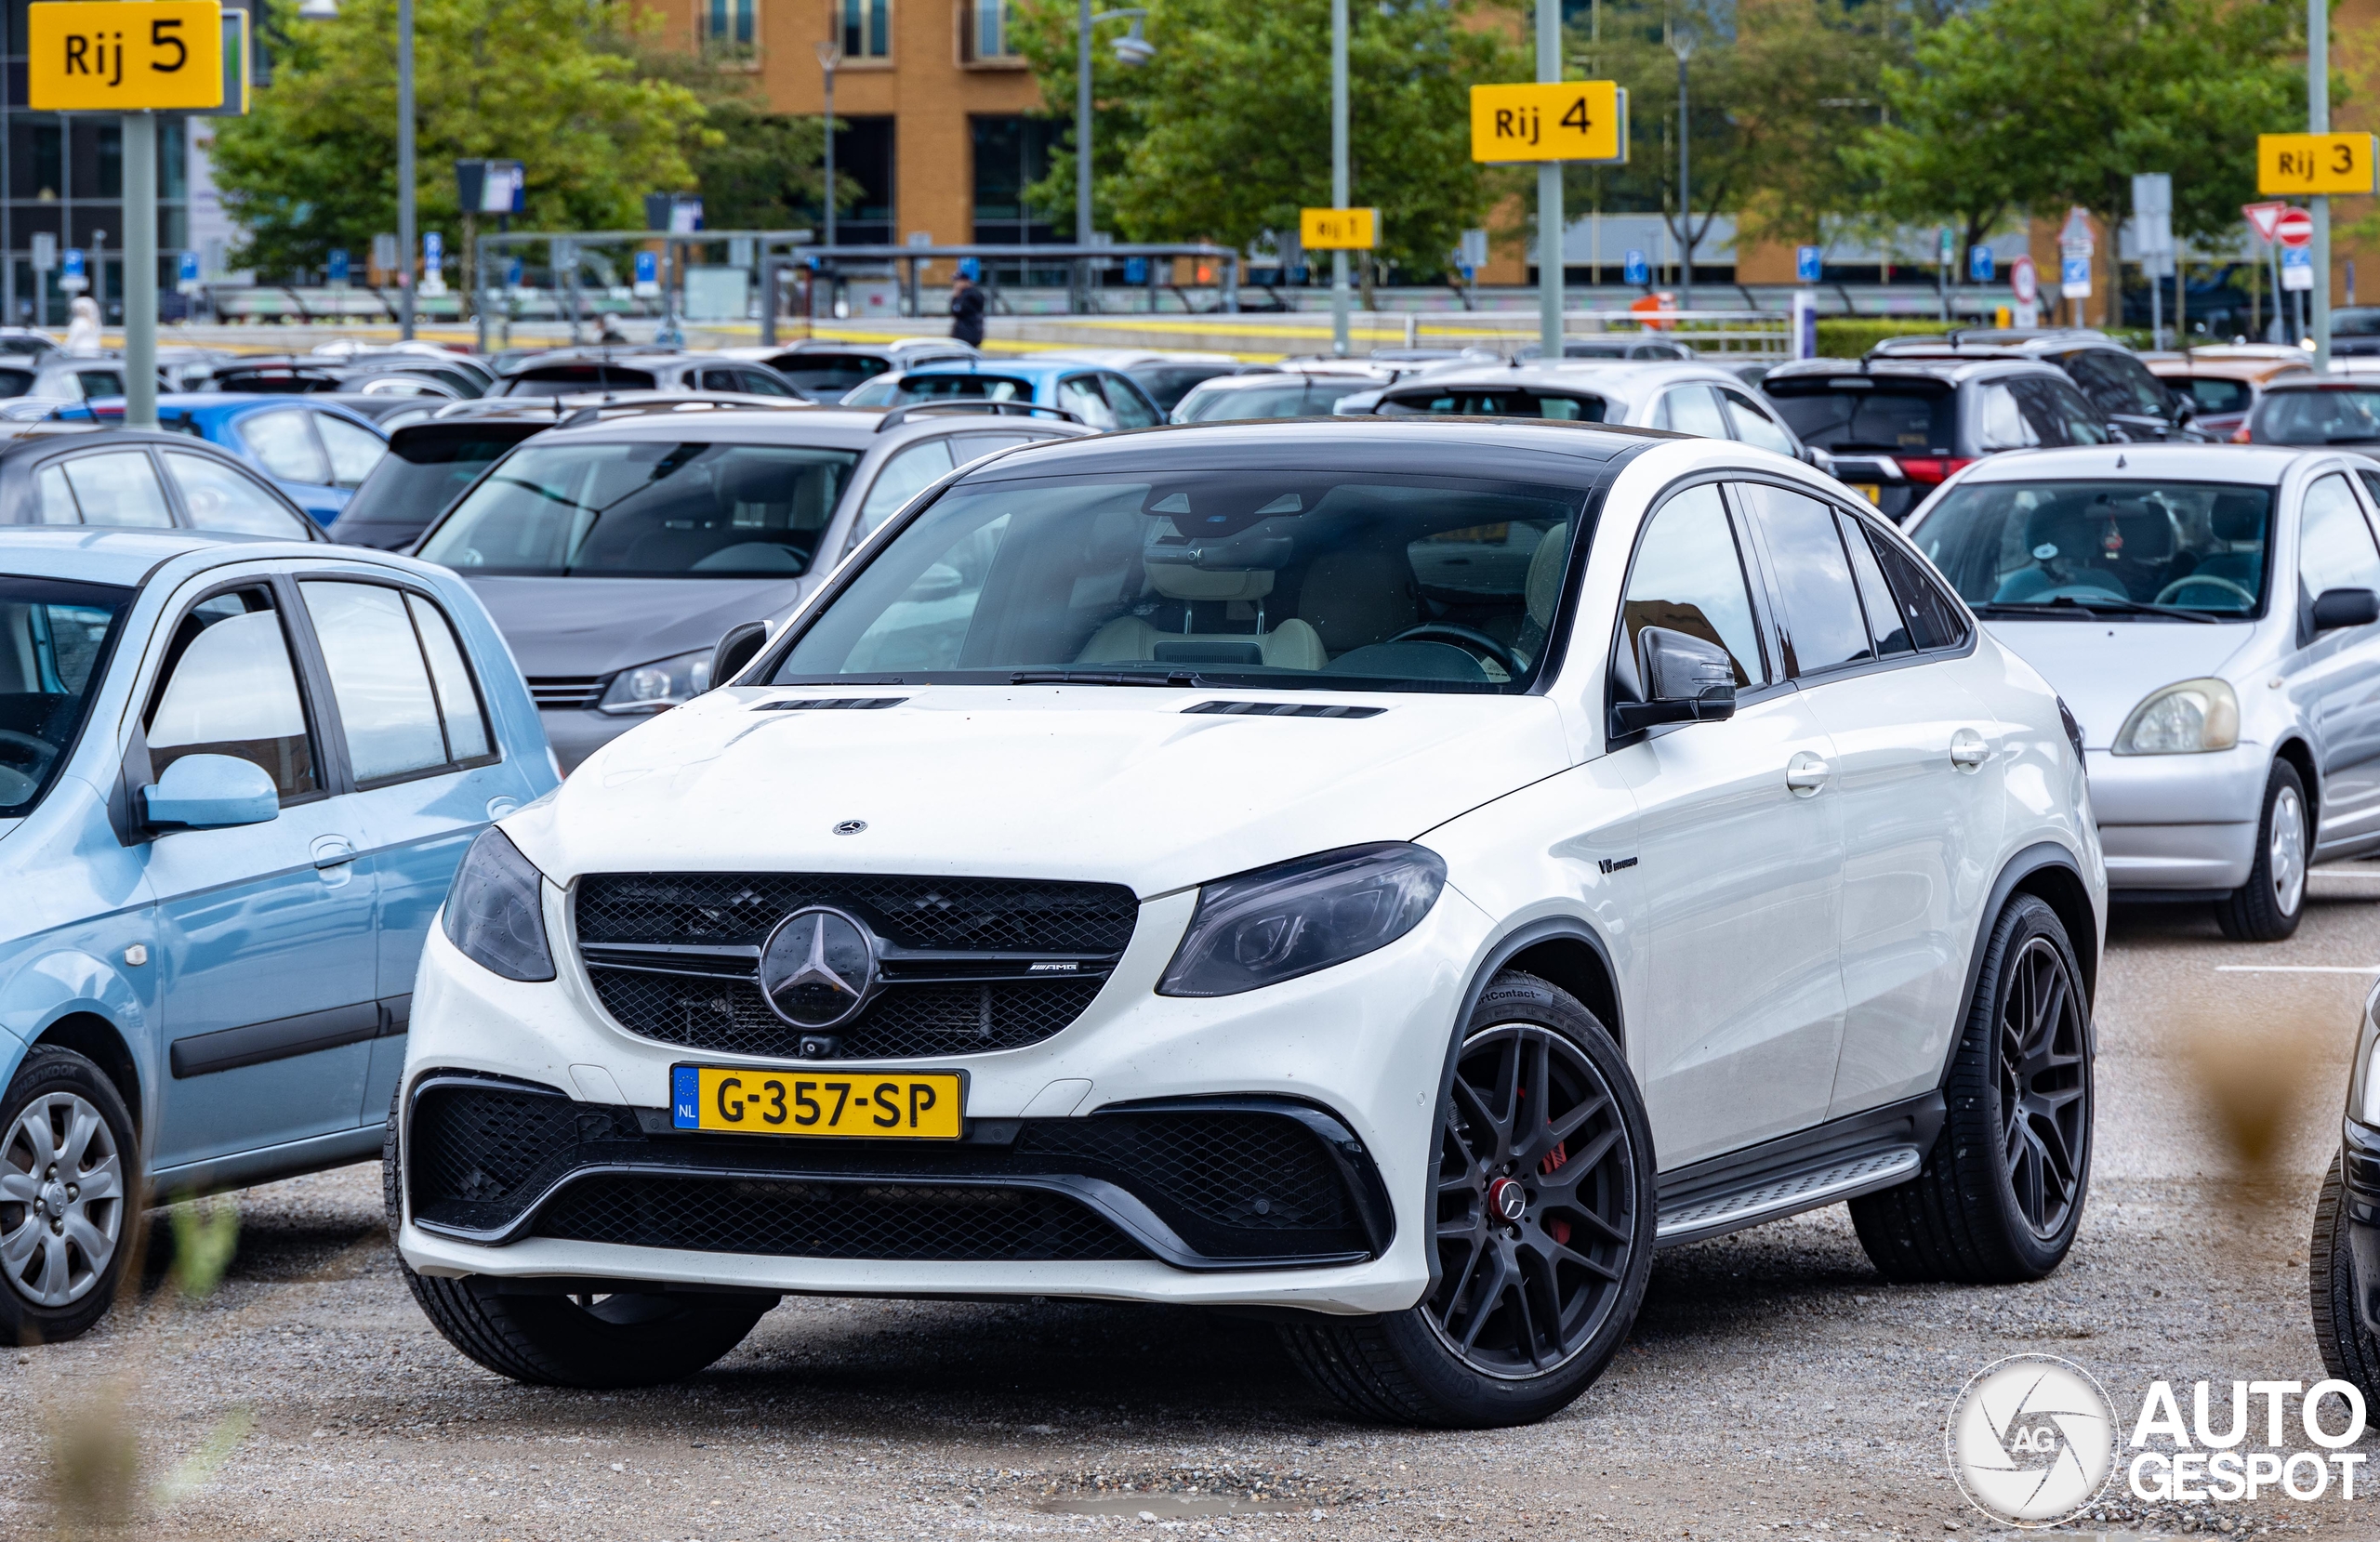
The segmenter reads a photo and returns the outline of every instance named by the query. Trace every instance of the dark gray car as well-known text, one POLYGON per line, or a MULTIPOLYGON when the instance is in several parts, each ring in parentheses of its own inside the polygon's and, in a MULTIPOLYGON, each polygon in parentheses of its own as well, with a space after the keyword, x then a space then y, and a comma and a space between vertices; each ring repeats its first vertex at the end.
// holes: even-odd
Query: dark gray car
POLYGON ((785 413, 654 413, 550 429, 511 451, 429 530, 416 555, 457 570, 474 587, 504 633, 536 698, 549 740, 565 772, 634 723, 706 690, 711 651, 729 628, 751 621, 781 622, 870 533, 956 467, 1030 442, 1086 432, 1064 420, 1030 414, 912 407, 892 411, 823 409, 785 413))

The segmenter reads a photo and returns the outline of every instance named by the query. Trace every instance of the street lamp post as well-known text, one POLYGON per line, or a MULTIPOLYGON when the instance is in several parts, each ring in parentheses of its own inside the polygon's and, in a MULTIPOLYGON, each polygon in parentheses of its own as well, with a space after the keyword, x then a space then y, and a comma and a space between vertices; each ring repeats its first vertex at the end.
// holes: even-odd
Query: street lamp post
MULTIPOLYGON (((2314 347, 2314 368, 2324 374, 2330 368, 2331 346, 2330 284, 2331 281, 2331 213, 2328 196, 2318 195, 2309 199, 2313 225, 2311 260, 2315 283, 2309 294, 2309 328, 2314 347)), ((2330 122, 2328 93, 2328 41, 2329 9, 2326 0, 2307 0, 2308 47, 2307 67, 2309 134, 2329 133, 2330 122)))
MULTIPOLYGON (((1096 23, 1111 20, 1132 19, 1130 34, 1112 45, 1118 63, 1130 68, 1146 63, 1156 47, 1140 35, 1140 19, 1146 15, 1144 8, 1122 8, 1093 14, 1092 0, 1080 0, 1078 10, 1078 66, 1076 115, 1077 184, 1077 245, 1087 247, 1092 244, 1092 71, 1091 40, 1096 23)), ((1082 309, 1091 309, 1090 258, 1076 259, 1082 309)))
MULTIPOLYGON (((1348 0, 1331 0, 1331 57, 1332 207, 1348 208, 1351 198, 1348 55, 1348 0)), ((1349 253, 1343 249, 1332 250, 1332 301, 1334 353, 1343 358, 1350 350, 1349 253)))
POLYGON ((1690 211, 1690 176, 1687 62, 1696 47, 1692 33, 1681 28, 1673 28, 1670 46, 1677 60, 1678 103, 1679 245, 1681 250, 1679 309, 1692 310, 1692 273, 1693 243, 1690 211))
MULTIPOLYGON (((1565 257, 1564 166, 1557 161, 1540 165, 1538 199, 1540 329, 1540 357, 1556 362, 1564 356, 1564 301, 1565 257)), ((1536 0, 1536 32, 1537 76, 1540 84, 1559 83, 1563 74, 1561 7, 1558 0, 1536 0)))
POLYGON ((837 237, 834 87, 836 72, 843 53, 838 42, 830 40, 817 44, 815 52, 824 76, 824 167, 825 186, 824 246, 830 248, 835 245, 837 237))
MULTIPOLYGON (((416 258, 416 163, 415 134, 415 32, 413 0, 397 0, 396 63, 397 67, 398 233, 399 257, 397 275, 400 291, 400 331, 402 339, 412 340, 416 333, 413 266, 416 258)), ((298 12, 300 20, 331 20, 338 16, 337 0, 302 0, 298 12)))

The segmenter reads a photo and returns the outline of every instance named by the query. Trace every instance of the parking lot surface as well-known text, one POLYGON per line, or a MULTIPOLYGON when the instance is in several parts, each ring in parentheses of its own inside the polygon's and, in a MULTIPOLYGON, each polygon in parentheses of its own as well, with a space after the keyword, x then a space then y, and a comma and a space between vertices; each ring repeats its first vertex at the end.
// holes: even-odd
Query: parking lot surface
MULTIPOLYGON (((515 1386, 463 1360, 430 1329, 405 1291, 383 1230, 377 1166, 355 1166, 240 1194, 240 1244, 219 1290, 200 1301, 157 1287, 75 1343, 11 1351, 0 1365, 0 1537, 37 1536, 90 1523, 121 1496, 135 1535, 195 1538, 685 1538, 1159 1535, 1348 1538, 1964 1537, 1999 1530, 1964 1501, 1944 1467, 1943 1421, 1951 1395, 1988 1363, 2022 1351, 2063 1355, 2092 1371, 2127 1418, 2150 1380, 2321 1379, 2306 1302, 2307 1240, 2317 1184, 2331 1154, 2360 1002, 2380 965, 2380 864, 2325 870, 2302 930, 2281 945, 2230 944, 2199 909, 2120 910, 2098 995, 2100 1113, 2090 1207, 2070 1262, 2045 1282, 2018 1287, 1885 1286, 1865 1259, 1842 1206, 1662 1255, 1633 1340, 1589 1394, 1545 1425, 1471 1434, 1383 1430, 1348 1423, 1295 1375, 1264 1323, 1119 1305, 788 1299, 712 1371, 681 1386, 610 1395, 515 1386), (2241 1168, 2234 1153, 2269 1138, 2263 1166, 2241 1168)), ((2374 1499, 2211 1508, 2131 1503, 2115 1483, 2097 1531, 2147 1534, 2272 1527, 2372 1535, 2374 1499)))

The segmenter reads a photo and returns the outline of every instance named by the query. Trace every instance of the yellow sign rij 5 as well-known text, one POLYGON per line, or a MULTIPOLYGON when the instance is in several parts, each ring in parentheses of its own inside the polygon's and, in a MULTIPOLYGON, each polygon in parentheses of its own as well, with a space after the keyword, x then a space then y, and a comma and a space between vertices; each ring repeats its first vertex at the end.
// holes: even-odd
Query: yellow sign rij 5
POLYGON ((1476 86, 1470 92, 1473 161, 1486 163, 1563 161, 1621 164, 1628 159, 1627 93, 1613 81, 1476 86))
POLYGON ((2282 195, 2369 194, 2374 191, 2374 136, 2369 133, 2330 133, 2322 134, 2265 134, 2258 137, 2257 162, 2259 193, 2282 195))
POLYGON ((1301 244, 1308 250, 1372 250, 1378 246, 1378 211, 1374 208, 1308 208, 1301 209, 1301 244))
POLYGON ((37 111, 112 112, 217 108, 223 104, 222 7, 218 0, 46 0, 28 7, 27 58, 29 104, 37 111))

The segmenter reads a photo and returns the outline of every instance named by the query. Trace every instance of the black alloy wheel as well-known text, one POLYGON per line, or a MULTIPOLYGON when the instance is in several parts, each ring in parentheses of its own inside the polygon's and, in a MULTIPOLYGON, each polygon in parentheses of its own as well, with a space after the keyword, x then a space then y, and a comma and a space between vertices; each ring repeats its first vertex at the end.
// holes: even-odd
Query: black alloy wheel
POLYGON ((1999 1071, 2003 1154, 2009 1181, 2024 1220, 2036 1237, 2047 1241, 2061 1233, 2081 1191, 2089 1136, 2084 1030, 2076 983, 2060 951, 2047 937, 2033 936, 2010 962, 2008 985, 2001 1003, 1999 1071))
POLYGON ((1435 1238, 1442 1278, 1424 1306, 1427 1319, 1457 1358, 1478 1374, 1505 1378, 1537 1377, 1560 1366, 1593 1338, 1622 1296, 1636 1209, 1647 1197, 1639 1192, 1626 1125, 1609 1086, 1576 1045, 1546 1027, 1514 1021, 1475 1034, 1464 1044, 1442 1124, 1435 1238))

